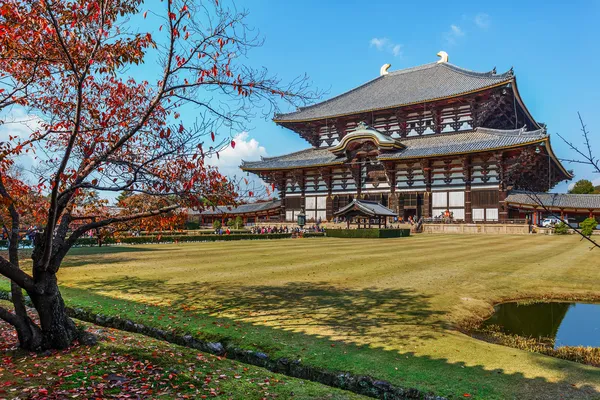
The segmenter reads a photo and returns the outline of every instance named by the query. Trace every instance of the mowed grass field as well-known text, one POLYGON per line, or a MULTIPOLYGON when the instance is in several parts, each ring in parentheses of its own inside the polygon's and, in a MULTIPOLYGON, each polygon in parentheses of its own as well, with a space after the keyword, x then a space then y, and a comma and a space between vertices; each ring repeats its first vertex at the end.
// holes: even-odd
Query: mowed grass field
POLYGON ((64 262, 59 278, 69 305, 81 305, 158 326, 182 329, 207 338, 234 341, 245 347, 260 349, 274 356, 296 357, 308 364, 374 376, 402 386, 415 387, 453 398, 509 399, 600 398, 600 369, 476 340, 458 331, 458 327, 489 316, 494 303, 510 299, 563 298, 600 299, 600 254, 574 236, 515 236, 419 235, 407 238, 389 239, 346 239, 324 238, 178 244, 74 249, 64 262))

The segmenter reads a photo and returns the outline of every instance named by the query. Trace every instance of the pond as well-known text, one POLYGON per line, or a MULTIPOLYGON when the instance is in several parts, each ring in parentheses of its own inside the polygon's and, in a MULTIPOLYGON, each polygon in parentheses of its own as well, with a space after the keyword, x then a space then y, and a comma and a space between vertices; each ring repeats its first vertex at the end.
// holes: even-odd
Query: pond
POLYGON ((539 337, 555 338, 555 347, 568 346, 583 346, 600 347, 600 304, 552 302, 521 305, 514 303, 505 303, 496 306, 494 314, 483 325, 499 325, 502 331, 506 333, 538 338, 539 337))

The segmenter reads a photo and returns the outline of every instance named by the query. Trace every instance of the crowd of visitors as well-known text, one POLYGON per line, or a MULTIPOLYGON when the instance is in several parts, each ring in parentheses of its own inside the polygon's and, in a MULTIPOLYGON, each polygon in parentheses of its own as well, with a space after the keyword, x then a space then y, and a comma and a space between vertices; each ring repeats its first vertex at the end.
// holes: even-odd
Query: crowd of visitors
POLYGON ((277 227, 277 226, 272 227, 268 226, 267 227, 261 226, 254 226, 250 229, 253 234, 288 233, 311 232, 324 232, 324 228, 323 228, 318 225, 306 226, 302 228, 296 227, 290 228, 286 225, 287 226, 281 226, 277 227))

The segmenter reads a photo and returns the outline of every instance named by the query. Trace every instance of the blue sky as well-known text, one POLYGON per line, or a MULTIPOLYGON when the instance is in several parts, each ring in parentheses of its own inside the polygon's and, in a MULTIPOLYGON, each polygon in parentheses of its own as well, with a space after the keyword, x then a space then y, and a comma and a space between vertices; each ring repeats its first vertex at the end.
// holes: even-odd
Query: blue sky
MULTIPOLYGON (((446 50, 451 63, 476 71, 490 71, 495 65, 501 73, 514 66, 521 95, 535 119, 547 124, 551 135, 558 132, 575 142, 580 142, 580 127, 576 112, 580 111, 594 138, 593 147, 600 154, 600 123, 597 117, 600 109, 600 24, 600 1, 515 1, 493 2, 469 1, 452 2, 444 1, 411 2, 393 1, 326 1, 307 0, 295 1, 237 0, 236 7, 249 10, 248 24, 256 28, 265 39, 264 45, 251 51, 246 62, 255 67, 267 67, 271 72, 289 80, 305 73, 310 76, 315 86, 328 92, 325 98, 337 95, 377 77, 382 64, 391 63, 391 71, 437 61, 437 51, 446 50)), ((228 175, 242 174, 237 167, 242 159, 257 159, 262 155, 274 156, 306 148, 310 145, 293 132, 276 125, 271 121, 258 116, 250 122, 248 131, 237 137, 235 149, 229 148, 222 152, 219 160, 211 160, 228 175)), ((156 59, 149 57, 144 64, 129 70, 139 79, 153 80, 161 71, 156 59)), ((17 123, 0 127, 0 139, 9 132, 27 131, 27 127, 18 124, 30 117, 22 110, 13 110, 13 118, 17 123)), ((132 27, 142 32, 151 31, 156 38, 160 35, 156 21, 142 19, 141 15, 131 20, 132 27)), ((581 166, 566 163, 567 169, 575 169, 576 179, 587 178, 600 184, 600 176, 581 166)), ((552 135, 553 148, 562 159, 576 157, 557 136, 552 135)), ((157 0, 147 0, 141 11, 165 6, 157 0)), ((182 117, 184 123, 192 124, 197 116, 187 108, 182 117)), ((567 191, 568 183, 558 185, 555 191, 567 191)))
MULTIPOLYGON (((495 66, 502 72, 514 66, 521 95, 534 117, 539 121, 547 123, 550 134, 558 132, 577 142, 580 134, 577 110, 581 113, 595 139, 594 145, 600 154, 600 124, 597 117, 600 109, 599 38, 600 1, 575 1, 567 3, 556 1, 483 2, 479 1, 444 2, 356 1, 273 1, 241 0, 235 4, 250 11, 248 22, 259 29, 265 39, 263 47, 251 51, 249 62, 254 65, 263 65, 285 78, 307 73, 317 87, 327 90, 330 97, 348 90, 378 76, 381 65, 391 62, 393 70, 424 64, 437 60, 436 53, 441 50, 448 51, 451 64, 478 71, 489 71, 495 66)), ((278 155, 306 148, 308 144, 294 133, 260 117, 252 121, 248 138, 254 138, 269 155, 278 155)), ((576 178, 596 179, 600 185, 600 176, 578 166, 566 164, 567 168, 576 170, 576 178)), ((555 151, 563 158, 573 156, 555 134, 552 140, 555 151)), ((567 190, 564 183, 557 190, 567 190)))

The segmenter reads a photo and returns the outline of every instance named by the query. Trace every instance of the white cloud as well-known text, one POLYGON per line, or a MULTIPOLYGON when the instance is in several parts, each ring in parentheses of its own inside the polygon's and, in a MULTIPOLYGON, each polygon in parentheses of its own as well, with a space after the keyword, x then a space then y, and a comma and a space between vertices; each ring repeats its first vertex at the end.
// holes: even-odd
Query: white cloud
POLYGON ((246 161, 253 161, 260 160, 260 156, 268 156, 265 147, 260 145, 256 139, 250 137, 248 132, 243 132, 236 135, 233 139, 235 143, 235 148, 229 146, 219 152, 219 158, 213 155, 205 160, 208 165, 217 167, 220 173, 241 184, 240 193, 243 194, 249 191, 253 191, 256 196, 264 196, 264 188, 271 188, 271 186, 266 184, 264 181, 254 174, 248 174, 239 168, 243 160, 246 161))
POLYGON ((452 34, 458 37, 464 36, 465 34, 459 26, 453 24, 450 26, 452 34))
POLYGON ((232 177, 235 175, 240 176, 243 172, 238 168, 242 161, 242 160, 249 161, 259 160, 261 156, 266 156, 267 154, 266 150, 255 138, 250 138, 248 132, 243 132, 236 135, 233 139, 235 143, 235 148, 231 146, 227 147, 219 153, 219 158, 217 158, 215 154, 206 160, 207 164, 217 167, 223 174, 232 177))
POLYGON ((444 35, 444 37, 448 45, 456 45, 459 38, 466 36, 466 34, 464 30, 459 26, 455 24, 451 24, 450 27, 449 31, 447 31, 444 35))
POLYGON ((379 51, 383 51, 387 52, 391 54, 395 57, 402 56, 402 45, 393 42, 389 39, 384 37, 385 38, 372 38, 370 41, 370 47, 375 47, 379 51))
POLYGON ((380 38, 382 39, 376 38, 372 38, 370 42, 370 45, 375 47, 379 50, 383 50, 384 46, 389 40, 386 38, 380 38))
POLYGON ((485 13, 479 13, 474 17, 474 21, 477 26, 482 29, 487 29, 490 25, 491 23, 489 15, 485 13))

